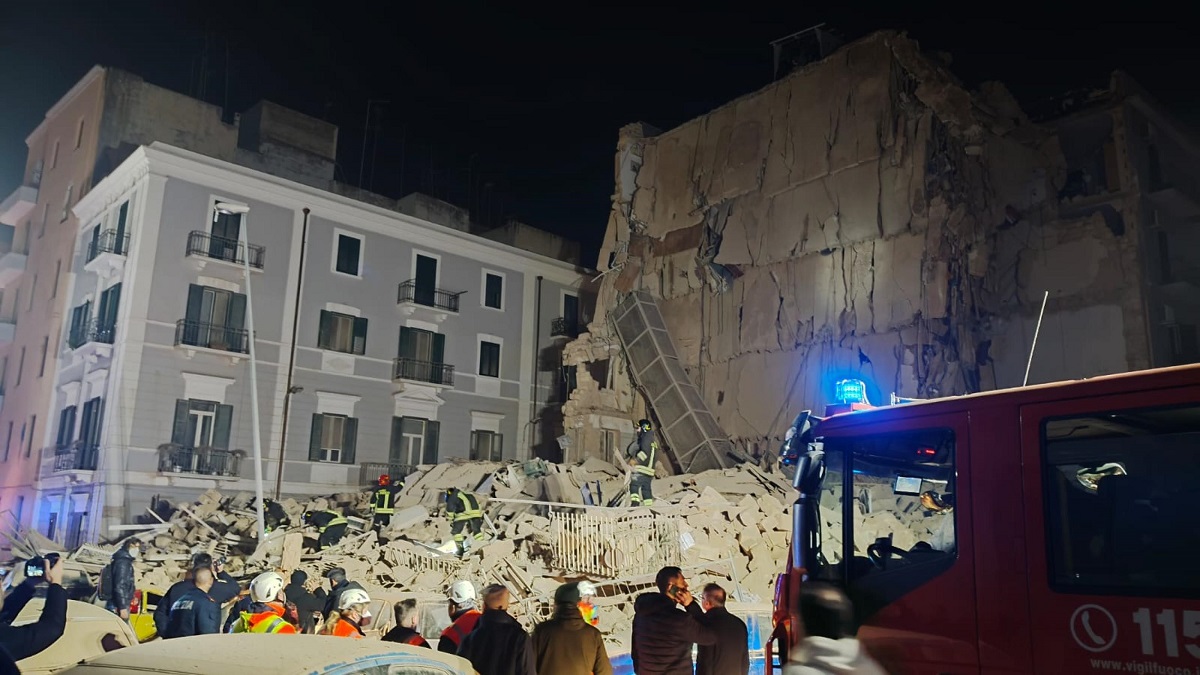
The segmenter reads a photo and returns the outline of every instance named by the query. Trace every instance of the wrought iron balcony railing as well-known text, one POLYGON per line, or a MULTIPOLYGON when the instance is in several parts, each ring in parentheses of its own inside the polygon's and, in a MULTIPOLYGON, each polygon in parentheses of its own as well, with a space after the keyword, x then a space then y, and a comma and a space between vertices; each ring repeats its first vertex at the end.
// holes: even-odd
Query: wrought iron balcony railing
POLYGON ((65 446, 55 447, 54 454, 53 472, 71 471, 93 471, 97 468, 98 448, 95 444, 87 444, 78 441, 65 446))
POLYGON ((398 303, 411 303, 444 310, 450 312, 459 312, 460 296, 465 292, 453 292, 428 286, 418 285, 415 279, 400 283, 398 291, 398 303))
POLYGON ((400 357, 394 360, 394 379, 429 383, 448 386, 453 385, 454 377, 454 365, 432 362, 400 357))
POLYGON ((68 346, 72 349, 77 349, 86 344, 91 343, 113 344, 116 329, 114 325, 106 322, 102 322, 97 318, 91 318, 84 322, 72 325, 68 335, 68 346))
POLYGON ((551 337, 562 337, 577 338, 581 331, 581 328, 577 321, 562 317, 552 319, 551 328, 551 337))
POLYGON ((262 270, 265 263, 265 249, 262 245, 246 244, 238 240, 215 236, 203 231, 193 231, 189 234, 186 254, 190 256, 194 255, 242 265, 244 264, 247 250, 249 251, 249 266, 262 270))
POLYGON ((159 446, 159 473, 183 473, 203 475, 239 477, 240 463, 244 453, 238 450, 224 450, 207 447, 195 448, 171 443, 159 446))
POLYGON ((128 232, 119 234, 116 230, 109 229, 103 232, 94 240, 89 243, 87 254, 87 262, 91 262, 102 253, 112 253, 118 255, 127 255, 130 237, 128 232))
POLYGON ((205 322, 182 319, 177 322, 175 338, 175 345, 192 346, 238 353, 249 353, 249 333, 246 329, 234 328, 222 325, 205 322))
POLYGON ((360 466, 360 485, 364 486, 377 484, 378 480, 381 475, 388 475, 394 483, 397 479, 408 475, 412 473, 416 470, 416 466, 404 464, 392 463, 362 463, 360 466))

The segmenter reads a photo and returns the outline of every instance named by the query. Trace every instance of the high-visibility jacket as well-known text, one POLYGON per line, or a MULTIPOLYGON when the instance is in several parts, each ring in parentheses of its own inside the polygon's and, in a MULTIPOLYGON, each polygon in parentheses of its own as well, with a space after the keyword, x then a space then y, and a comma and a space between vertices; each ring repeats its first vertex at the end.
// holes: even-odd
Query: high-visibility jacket
MULTIPOLYGON (((482 612, 476 609, 471 609, 462 613, 441 633, 440 637, 443 642, 447 641, 457 647, 461 645, 463 640, 475 627, 482 615, 482 612)), ((440 642, 439 647, 439 651, 445 651, 440 648, 440 642)))
POLYGON ((284 609, 276 603, 267 603, 268 609, 257 613, 243 612, 240 618, 232 627, 231 632, 235 633, 296 634, 297 629, 283 618, 284 609))
POLYGON ((326 510, 316 514, 313 522, 317 525, 319 533, 323 533, 331 526, 349 523, 346 517, 340 513, 330 510, 326 510))
POLYGON ((372 500, 372 506, 374 513, 384 515, 392 515, 395 511, 395 498, 400 489, 402 486, 381 486, 375 490, 372 500))
POLYGON ((447 502, 447 515, 453 522, 464 521, 475 519, 482 518, 483 513, 479 506, 477 498, 473 495, 460 490, 451 498, 447 502))
POLYGON ((658 447, 652 431, 639 431, 637 439, 630 447, 628 457, 636 461, 634 471, 651 476, 655 475, 656 458, 658 447))
POLYGON ((365 637, 357 625, 343 618, 342 617, 335 625, 329 634, 338 637, 346 637, 360 639, 365 637))

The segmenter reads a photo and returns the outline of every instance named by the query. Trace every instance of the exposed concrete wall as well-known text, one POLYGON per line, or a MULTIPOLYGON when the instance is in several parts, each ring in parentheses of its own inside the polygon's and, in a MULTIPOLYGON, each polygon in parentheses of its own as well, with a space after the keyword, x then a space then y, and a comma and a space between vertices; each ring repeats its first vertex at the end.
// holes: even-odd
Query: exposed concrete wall
POLYGON ((338 136, 338 127, 334 125, 268 101, 261 101, 242 114, 239 126, 239 145, 244 148, 255 149, 266 143, 287 146, 332 161, 336 159, 338 136))
POLYGON ((471 232, 470 214, 466 209, 425 194, 414 192, 396 201, 393 208, 399 212, 465 232, 471 232))
MULTIPOLYGON (((1055 198, 1065 181, 1066 163, 1053 130, 1031 124, 1002 85, 988 84, 972 95, 905 36, 879 32, 765 88, 660 135, 638 124, 622 129, 616 160, 616 192, 598 267, 605 272, 597 315, 602 317, 628 290, 645 289, 656 294, 681 358, 726 432, 749 453, 773 452, 787 422, 802 408, 822 409, 840 377, 862 377, 877 404, 893 392, 910 397, 944 396, 1020 383, 1043 290, 1051 292, 1032 382, 1123 371, 1148 365, 1136 237, 1128 236, 1137 214, 1119 205, 1115 209, 1124 229, 1096 205, 1060 205, 1055 198)), ((581 387, 567 408, 567 427, 595 429, 590 416, 602 411, 635 419, 642 413, 604 321, 596 321, 591 333, 567 349, 567 364, 608 358, 611 382, 581 387)), ((1112 161, 1128 173, 1127 161, 1116 153, 1112 161)))
POLYGON ((580 261, 580 243, 513 220, 502 226, 479 234, 483 237, 529 251, 578 265, 580 261))

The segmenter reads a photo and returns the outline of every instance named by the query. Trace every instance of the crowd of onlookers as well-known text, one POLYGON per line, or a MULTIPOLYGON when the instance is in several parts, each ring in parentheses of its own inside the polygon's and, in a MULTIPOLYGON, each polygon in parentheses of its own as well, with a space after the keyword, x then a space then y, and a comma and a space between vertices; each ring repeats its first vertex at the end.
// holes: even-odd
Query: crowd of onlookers
MULTIPOLYGON (((338 567, 327 571, 328 591, 301 571, 292 572, 289 581, 273 570, 254 577, 245 592, 212 556, 201 552, 192 558, 185 578, 171 586, 157 604, 153 617, 158 636, 166 640, 213 633, 322 634, 359 640, 373 621, 369 593, 338 567), (223 606, 233 603, 223 622, 223 606)), ((527 632, 510 613, 510 591, 502 585, 489 585, 478 594, 472 581, 459 580, 447 590, 447 608, 451 623, 438 636, 436 649, 464 657, 482 675, 612 675, 613 669, 597 625, 596 587, 588 581, 565 583, 555 591, 553 615, 527 632)), ((695 598, 680 567, 665 567, 656 575, 656 590, 635 598, 631 657, 637 675, 746 675, 750 666, 747 624, 726 610, 726 591, 717 584, 707 584, 695 598)), ((832 587, 813 584, 803 587, 799 611, 807 635, 783 671, 787 675, 818 675, 830 673, 883 674, 854 638, 850 605, 844 594, 832 587)), ((18 672, 13 664, 46 648, 63 634, 66 621, 66 594, 61 585, 61 561, 44 561, 42 576, 28 576, 6 599, 0 613, 0 675, 18 672), (38 622, 16 627, 10 625, 43 580, 48 583, 45 606, 38 622)), ((133 543, 118 550, 102 577, 100 593, 110 610, 127 620, 134 593, 133 562, 139 550, 133 543)), ((394 626, 381 637, 383 641, 432 648, 421 632, 417 601, 409 598, 394 605, 394 626)))

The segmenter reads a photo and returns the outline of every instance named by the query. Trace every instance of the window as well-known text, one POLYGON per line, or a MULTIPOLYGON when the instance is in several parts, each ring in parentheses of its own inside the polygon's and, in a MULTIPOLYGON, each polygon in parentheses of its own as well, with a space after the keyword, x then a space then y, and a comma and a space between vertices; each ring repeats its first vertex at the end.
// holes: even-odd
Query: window
POLYGON ((36 415, 31 415, 29 427, 29 433, 27 439, 26 448, 24 454, 26 458, 30 457, 32 452, 32 448, 36 434, 37 416, 36 415))
POLYGON ((445 336, 441 334, 414 328, 401 327, 395 376, 396 379, 412 380, 440 384, 452 384, 453 368, 444 364, 445 336))
POLYGON ((955 436, 951 429, 931 429, 918 431, 824 439, 827 467, 820 502, 820 521, 830 526, 830 531, 822 534, 824 540, 817 577, 845 585, 856 606, 856 615, 867 618, 891 602, 950 569, 956 557, 955 488, 955 436), (850 505, 842 499, 847 494, 852 496, 850 505))
POLYGON ((560 398, 558 402, 564 403, 569 400, 570 395, 577 387, 577 375, 578 368, 575 366, 561 366, 560 393, 560 398))
POLYGON ((1192 504, 1200 495, 1200 470, 1196 450, 1200 435, 1200 406, 1109 411, 1044 421, 1042 431, 1050 585, 1060 592, 1194 597, 1200 588, 1195 572, 1195 544, 1200 533, 1200 515, 1192 504))
MULTIPOLYGON (((248 351, 248 336, 244 328, 245 324, 246 296, 225 290, 190 284, 185 317, 177 339, 183 344, 244 353, 248 351)), ((115 308, 111 314, 115 323, 115 308)))
MULTIPOLYGON (((70 208, 72 204, 73 191, 74 187, 73 183, 68 185, 64 200, 63 206, 60 218, 60 222, 66 221, 70 213, 70 208)), ((43 234, 44 232, 44 223, 43 225, 43 234)))
POLYGON ((21 383, 23 372, 23 368, 25 353, 25 347, 22 347, 20 353, 16 378, 15 383, 18 387, 21 383))
POLYGON ((358 419, 344 415, 324 414, 313 414, 309 461, 348 464, 355 464, 355 449, 358 419))
POLYGON ((320 314, 320 320, 318 340, 318 348, 360 355, 365 354, 365 348, 368 320, 362 317, 358 317, 322 310, 320 314))
MULTIPOLYGON (((204 448, 208 447, 225 450, 229 449, 231 425, 233 406, 211 401, 188 399, 177 399, 172 434, 172 443, 184 448, 204 448)), ((89 418, 98 417, 99 399, 95 399, 97 403, 94 409, 89 409, 85 404, 84 425, 89 424, 89 418)), ((98 428, 93 432, 89 426, 88 433, 99 436, 98 428)), ((81 437, 85 437, 85 431, 81 428, 81 437)), ((86 442, 91 442, 91 438, 82 438, 86 442)))
POLYGON ((55 299, 58 293, 61 275, 61 259, 56 262, 56 269, 53 283, 51 299, 55 299))
POLYGON ((48 351, 48 336, 44 336, 41 348, 41 353, 39 371, 39 377, 44 377, 48 351))
POLYGON ((71 323, 68 334, 68 346, 74 349, 85 343, 87 339, 90 326, 92 311, 92 305, 90 299, 72 309, 71 323))
POLYGON ((471 436, 471 446, 469 459, 484 461, 502 461, 503 457, 502 448, 502 435, 492 431, 474 430, 471 436))
MULTIPOLYGON (((101 398, 95 397, 84 403, 82 411, 78 439, 84 446, 88 456, 91 460, 90 465, 95 467, 95 450, 99 445, 100 440, 102 403, 101 398)), ((223 415, 218 408, 218 416, 223 415)))
POLYGON ((82 117, 78 122, 74 147, 77 150, 81 148, 83 141, 85 121, 82 117))
MULTIPOLYGON (((38 238, 40 239, 45 233, 46 227, 48 220, 48 216, 49 202, 47 201, 43 206, 43 212, 39 227, 38 238)), ((26 242, 26 254, 28 251, 28 242, 26 242)))
POLYGON ((562 297, 562 315, 569 330, 573 332, 577 331, 580 325, 579 300, 575 294, 568 293, 564 293, 562 297))
POLYGON ((25 497, 23 495, 19 495, 17 499, 16 520, 19 526, 21 522, 23 515, 23 510, 25 501, 25 497))
POLYGON ((500 344, 485 340, 481 340, 479 352, 479 363, 478 372, 479 376, 498 378, 500 370, 500 344))
POLYGON ((342 232, 336 232, 336 239, 334 268, 336 272, 358 277, 362 275, 362 238, 342 232))
POLYGON ((484 278, 483 301, 484 306, 490 308, 499 310, 503 309, 503 293, 504 277, 496 273, 484 272, 484 278))
POLYGON ((438 460, 438 444, 440 428, 439 422, 413 417, 393 417, 389 463, 413 467, 422 464, 435 464, 438 460))
POLYGON ((4 461, 7 462, 9 458, 14 428, 14 423, 10 420, 8 423, 7 430, 6 441, 4 449, 4 461))
POLYGON ((75 425, 77 407, 73 405, 61 410, 56 439, 56 448, 67 448, 74 441, 75 425))
MULTIPOLYGON (((428 255, 414 254, 414 263, 415 301, 419 304, 427 306, 438 306, 437 282, 438 278, 438 258, 428 255)), ((455 312, 458 306, 454 306, 455 312)))
POLYGON ((51 170, 52 169, 56 168, 59 154, 60 146, 60 141, 56 139, 53 147, 50 165, 51 170))
POLYGON ((37 282, 38 278, 36 272, 33 276, 31 283, 31 288, 29 293, 28 298, 27 312, 31 311, 34 304, 35 299, 37 282))
MULTIPOLYGON (((239 244, 243 214, 233 213, 226 213, 218 211, 214 207, 212 224, 208 250, 209 257, 230 262, 241 262, 239 255, 239 244)), ((127 203, 122 206, 122 215, 119 223, 122 239, 127 203)))

